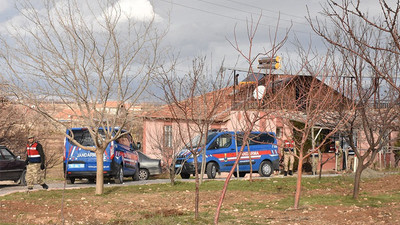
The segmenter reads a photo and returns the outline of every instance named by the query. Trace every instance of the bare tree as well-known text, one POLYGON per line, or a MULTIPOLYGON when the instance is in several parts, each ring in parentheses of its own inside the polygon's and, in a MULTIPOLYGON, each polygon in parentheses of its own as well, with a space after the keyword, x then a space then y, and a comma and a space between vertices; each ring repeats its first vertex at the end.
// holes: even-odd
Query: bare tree
POLYGON ((369 12, 360 0, 347 0, 340 3, 329 0, 323 8, 322 14, 329 24, 318 20, 308 19, 315 32, 325 40, 338 54, 341 61, 336 64, 342 64, 353 83, 354 89, 351 96, 356 103, 357 107, 353 117, 346 125, 348 143, 356 154, 358 163, 355 176, 353 198, 357 199, 359 194, 361 172, 371 164, 382 147, 387 143, 389 134, 394 128, 394 123, 398 118, 398 109, 400 89, 398 85, 400 68, 399 59, 400 48, 398 32, 398 19, 400 7, 399 1, 391 2, 383 0, 376 1, 378 12, 369 12), (365 141, 357 145, 356 137, 365 141))
POLYGON ((6 98, 2 98, 0 105, 0 144, 8 146, 15 154, 20 155, 25 155, 26 139, 27 134, 28 136, 28 130, 26 127, 26 123, 27 111, 12 102, 6 98))
MULTIPOLYGON (((164 92, 164 101, 167 103, 169 115, 176 126, 177 134, 184 146, 192 155, 194 159, 195 173, 195 218, 198 219, 199 209, 199 189, 200 181, 199 177, 198 158, 201 152, 205 152, 205 147, 208 131, 220 113, 224 112, 217 111, 229 102, 226 98, 226 93, 231 89, 227 88, 229 81, 221 67, 214 76, 211 76, 206 66, 206 57, 198 57, 193 60, 191 71, 183 76, 177 74, 176 70, 161 70, 155 78, 155 81, 164 92)), ((185 174, 181 171, 181 176, 187 177, 191 174, 185 174)), ((206 163, 203 157, 202 162, 206 163)))
POLYGON ((63 1, 43 0, 41 5, 33 5, 30 0, 18 2, 17 7, 24 20, 24 24, 15 24, 9 28, 8 35, 1 37, 1 58, 9 85, 9 91, 19 103, 41 114, 53 125, 68 128, 68 124, 64 124, 57 120, 46 102, 53 99, 63 102, 72 112, 75 118, 79 119, 88 130, 95 141, 95 146, 90 147, 81 145, 75 141, 73 136, 67 137, 80 148, 95 152, 97 160, 96 194, 103 194, 103 154, 109 143, 122 135, 121 129, 115 132, 114 127, 126 128, 130 108, 140 96, 147 84, 149 75, 154 70, 159 53, 159 44, 165 33, 157 29, 154 14, 148 18, 138 18, 121 8, 117 1, 81 1, 69 0, 63 1), (118 103, 111 111, 107 106, 107 102, 112 100, 118 103), (104 128, 104 137, 99 132, 99 128, 104 128))
MULTIPOLYGON (((227 190, 231 178, 236 169, 239 177, 239 172, 238 165, 246 145, 248 148, 247 144, 250 139, 250 134, 255 128, 262 130, 266 129, 265 124, 262 128, 258 123, 263 119, 265 119, 272 115, 274 111, 271 107, 272 103, 275 101, 278 91, 275 90, 274 83, 275 75, 271 73, 275 69, 273 63, 267 63, 267 67, 262 68, 266 71, 262 79, 258 79, 261 71, 255 71, 253 67, 257 59, 261 56, 272 58, 276 58, 278 50, 284 45, 287 39, 289 30, 287 31, 279 41, 278 36, 278 30, 275 30, 272 37, 270 37, 272 45, 270 50, 254 55, 253 53, 254 41, 258 28, 260 18, 259 16, 258 21, 252 21, 248 23, 248 49, 244 50, 240 46, 235 32, 234 39, 230 43, 234 49, 236 49, 248 65, 248 78, 253 81, 238 88, 238 90, 234 90, 234 101, 231 111, 238 111, 236 115, 242 119, 235 126, 235 134, 238 130, 241 134, 242 144, 239 151, 236 156, 236 159, 224 183, 218 203, 214 220, 214 224, 218 224, 220 212, 227 190), (258 91, 259 84, 266 88, 264 91, 258 91)), ((250 180, 252 175, 252 170, 250 173, 250 180)), ((250 166, 251 164, 251 160, 249 160, 250 166)))
POLYGON ((168 171, 171 185, 175 185, 175 178, 179 171, 175 171, 175 167, 176 157, 178 153, 184 146, 182 139, 176 132, 174 134, 172 131, 172 127, 171 125, 170 136, 166 136, 164 132, 162 132, 162 128, 158 128, 155 130, 148 130, 147 133, 148 137, 154 145, 151 147, 157 151, 155 154, 161 159, 163 163, 163 167, 168 171), (170 140, 166 140, 167 137, 170 140))

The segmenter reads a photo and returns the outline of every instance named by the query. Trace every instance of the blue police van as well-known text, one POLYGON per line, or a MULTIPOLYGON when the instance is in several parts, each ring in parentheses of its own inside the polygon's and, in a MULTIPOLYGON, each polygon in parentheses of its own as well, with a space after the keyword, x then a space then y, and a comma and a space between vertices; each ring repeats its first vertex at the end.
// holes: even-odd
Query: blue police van
MULTIPOLYGON (((239 176, 243 177, 252 170, 252 171, 256 171, 262 176, 267 177, 271 175, 273 171, 279 169, 279 156, 278 152, 277 141, 273 132, 251 132, 250 136, 239 162, 239 176)), ((243 142, 243 135, 244 134, 226 131, 221 132, 210 132, 206 140, 206 174, 209 179, 214 179, 217 173, 225 172, 229 172, 233 166, 243 142)), ((175 163, 175 171, 180 174, 183 179, 189 179, 191 174, 194 175, 195 171, 194 159, 192 153, 188 149, 184 149, 178 153, 175 163)), ((201 153, 198 157, 198 167, 200 172, 202 160, 201 153)), ((199 136, 198 136, 191 142, 194 144, 198 144, 199 136)), ((193 146, 197 151, 201 151, 202 143, 201 146, 193 146)), ((233 175, 237 176, 236 171, 233 175)))
MULTIPOLYGON (((112 141, 107 147, 103 155, 104 171, 104 176, 113 179, 118 184, 123 183, 124 177, 132 177, 134 181, 139 180, 139 163, 137 150, 139 149, 133 140, 131 134, 126 134, 115 141, 112 141)), ((82 149, 75 145, 66 137, 64 144, 64 173, 69 184, 73 184, 76 179, 87 179, 91 182, 95 182, 97 167, 95 152, 82 149)), ((74 139, 80 144, 84 146, 95 146, 92 138, 87 128, 71 128, 66 131, 69 136, 73 135, 74 139)), ((99 129, 99 134, 104 134, 104 129, 99 129)), ((114 129, 114 133, 119 130, 114 129)))

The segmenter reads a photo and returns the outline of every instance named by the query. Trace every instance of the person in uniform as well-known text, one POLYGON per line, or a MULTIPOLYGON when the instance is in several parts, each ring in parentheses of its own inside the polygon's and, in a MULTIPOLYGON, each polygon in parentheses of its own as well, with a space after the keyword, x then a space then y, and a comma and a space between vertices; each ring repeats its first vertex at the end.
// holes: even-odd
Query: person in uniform
POLYGON ((340 142, 339 141, 335 141, 335 146, 336 162, 336 171, 337 173, 341 172, 342 168, 342 160, 343 156, 342 149, 340 145, 340 142))
MULTIPOLYGON (((317 170, 319 155, 318 151, 313 151, 310 156, 311 157, 312 173, 314 175, 318 174, 317 173, 317 170)), ((312 149, 311 149, 308 151, 312 151, 312 149)))
POLYGON ((26 163, 27 165, 26 180, 28 188, 28 190, 32 190, 35 183, 40 184, 43 188, 44 189, 48 189, 48 187, 43 180, 43 176, 42 172, 45 168, 45 155, 41 144, 36 141, 34 135, 29 135, 28 138, 28 142, 26 147, 27 153, 26 163))
POLYGON ((283 155, 284 159, 284 176, 291 175, 293 175, 294 156, 296 153, 295 147, 294 145, 294 141, 292 141, 286 140, 285 142, 284 140, 284 145, 283 152, 281 149, 281 155, 283 155))
POLYGON ((347 159, 346 166, 346 170, 347 172, 351 172, 353 171, 354 163, 355 153, 353 149, 349 146, 346 150, 347 159))

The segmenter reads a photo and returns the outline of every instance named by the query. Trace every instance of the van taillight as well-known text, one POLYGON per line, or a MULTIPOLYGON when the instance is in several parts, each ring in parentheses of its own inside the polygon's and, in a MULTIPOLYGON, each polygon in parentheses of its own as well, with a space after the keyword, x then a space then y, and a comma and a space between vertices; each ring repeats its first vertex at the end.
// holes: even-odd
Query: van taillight
POLYGON ((111 142, 110 147, 110 159, 113 160, 114 156, 114 144, 115 143, 111 142))

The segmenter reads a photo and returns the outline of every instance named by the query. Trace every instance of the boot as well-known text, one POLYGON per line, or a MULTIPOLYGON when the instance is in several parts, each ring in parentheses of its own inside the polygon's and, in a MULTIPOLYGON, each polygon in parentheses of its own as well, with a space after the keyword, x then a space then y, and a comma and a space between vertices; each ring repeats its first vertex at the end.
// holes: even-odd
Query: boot
POLYGON ((289 175, 292 176, 293 174, 292 170, 289 170, 289 175))
POLYGON ((47 189, 46 190, 49 188, 47 184, 46 185, 45 183, 41 185, 43 189, 47 189))
POLYGON ((284 176, 287 176, 287 171, 284 171, 284 176))

